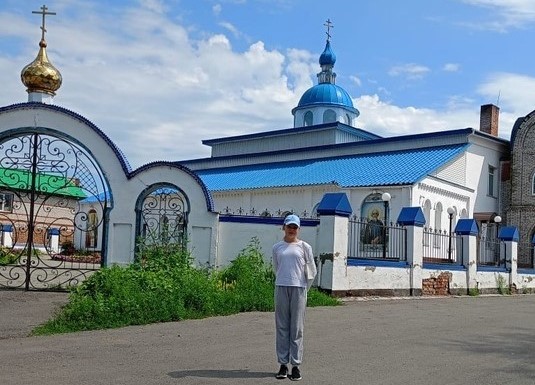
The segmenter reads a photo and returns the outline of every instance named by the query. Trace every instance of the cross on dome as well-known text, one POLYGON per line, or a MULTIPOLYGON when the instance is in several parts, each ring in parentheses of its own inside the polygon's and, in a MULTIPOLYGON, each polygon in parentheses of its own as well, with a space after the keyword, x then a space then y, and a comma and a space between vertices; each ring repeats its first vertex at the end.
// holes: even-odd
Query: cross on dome
POLYGON ((330 20, 331 19, 327 19, 326 23, 323 25, 327 27, 326 35, 327 33, 327 41, 330 41, 331 36, 330 31, 331 28, 334 28, 334 26, 330 20))
POLYGON ((42 31, 42 35, 41 39, 44 40, 45 38, 45 34, 47 31, 45 25, 45 16, 48 15, 56 15, 56 13, 54 12, 47 12, 48 8, 44 5, 39 9, 42 11, 32 11, 33 14, 41 14, 42 16, 42 26, 40 27, 42 31))

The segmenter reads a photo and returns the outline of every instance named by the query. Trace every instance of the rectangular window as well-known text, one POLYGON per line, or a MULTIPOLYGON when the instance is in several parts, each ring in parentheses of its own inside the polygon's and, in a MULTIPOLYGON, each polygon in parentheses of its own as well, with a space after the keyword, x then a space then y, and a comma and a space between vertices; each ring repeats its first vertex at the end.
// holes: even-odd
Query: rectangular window
POLYGON ((0 193, 0 212, 12 212, 13 208, 13 194, 7 193, 0 193))
POLYGON ((488 195, 494 197, 495 195, 495 174, 496 168, 489 165, 488 168, 488 195))

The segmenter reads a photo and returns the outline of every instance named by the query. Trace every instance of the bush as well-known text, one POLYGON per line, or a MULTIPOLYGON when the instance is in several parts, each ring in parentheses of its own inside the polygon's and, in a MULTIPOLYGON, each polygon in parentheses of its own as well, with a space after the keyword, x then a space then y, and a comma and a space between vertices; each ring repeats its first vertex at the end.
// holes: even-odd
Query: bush
MULTIPOLYGON (((101 269, 71 291, 68 303, 50 321, 34 329, 33 333, 37 335, 120 327, 127 326, 231 314, 248 311, 272 311, 274 307, 274 274, 271 265, 265 264, 258 240, 254 238, 230 265, 221 271, 214 271, 192 267, 192 257, 180 246, 163 248, 159 246, 144 249, 142 259, 127 267, 115 266, 101 269)), ((313 289, 309 291, 308 306, 337 305, 339 301, 313 289)))

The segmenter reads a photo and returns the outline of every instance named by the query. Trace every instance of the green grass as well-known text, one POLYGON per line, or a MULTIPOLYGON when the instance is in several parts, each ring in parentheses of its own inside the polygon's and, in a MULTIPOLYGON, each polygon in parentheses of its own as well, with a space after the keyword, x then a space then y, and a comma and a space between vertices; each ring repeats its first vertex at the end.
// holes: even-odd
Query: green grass
MULTIPOLYGON (((265 264, 258 240, 254 238, 229 266, 220 271, 196 268, 191 265, 191 257, 178 246, 169 245, 152 247, 144 250, 143 259, 127 267, 114 266, 100 270, 70 292, 68 303, 56 313, 52 319, 32 330, 34 335, 43 335, 112 328, 135 325, 203 318, 212 316, 236 314, 240 312, 259 311, 274 311, 274 275, 271 265, 265 264)), ((332 306, 342 304, 339 300, 331 297, 313 288, 308 292, 308 306, 332 306)))

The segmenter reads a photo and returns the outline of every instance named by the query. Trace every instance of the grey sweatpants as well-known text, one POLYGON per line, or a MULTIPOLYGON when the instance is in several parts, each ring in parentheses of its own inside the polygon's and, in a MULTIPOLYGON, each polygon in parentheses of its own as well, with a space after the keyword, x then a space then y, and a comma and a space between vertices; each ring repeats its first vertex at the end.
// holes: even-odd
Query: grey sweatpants
POLYGON ((275 286, 275 313, 276 335, 276 353, 279 364, 286 364, 290 363, 296 366, 302 364, 303 352, 303 334, 307 296, 307 288, 284 286, 275 286))

